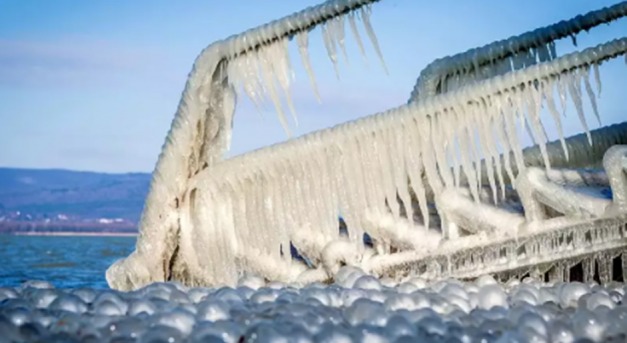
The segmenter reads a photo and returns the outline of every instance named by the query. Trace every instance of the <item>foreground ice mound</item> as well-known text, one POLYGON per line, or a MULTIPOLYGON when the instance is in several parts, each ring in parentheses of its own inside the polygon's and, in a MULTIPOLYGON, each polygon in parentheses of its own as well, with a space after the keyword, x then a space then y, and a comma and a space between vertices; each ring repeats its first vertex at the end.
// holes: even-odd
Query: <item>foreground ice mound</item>
POLYGON ((233 288, 189 288, 173 283, 156 283, 128 293, 107 290, 35 288, 27 284, 22 287, 0 289, 0 342, 40 341, 45 342, 271 342, 409 342, 421 341, 436 342, 623 342, 627 336, 627 304, 625 300, 626 285, 615 282, 602 286, 595 283, 544 283, 530 278, 503 286, 487 276, 469 284, 449 279, 427 285, 423 279, 409 279, 398 284, 384 283, 354 268, 341 270, 337 278, 350 287, 339 284, 324 285, 316 283, 303 287, 278 283, 265 283, 262 278, 250 276, 244 278, 233 288))

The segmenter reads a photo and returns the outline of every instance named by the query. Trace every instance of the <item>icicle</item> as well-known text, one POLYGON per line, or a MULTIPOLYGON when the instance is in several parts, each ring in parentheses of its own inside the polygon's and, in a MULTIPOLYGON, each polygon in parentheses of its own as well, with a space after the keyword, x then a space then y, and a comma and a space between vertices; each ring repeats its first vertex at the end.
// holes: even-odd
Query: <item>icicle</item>
POLYGON ((377 149, 379 165, 377 167, 381 169, 383 177, 383 181, 387 202, 392 214, 396 220, 400 219, 400 212, 397 197, 397 189, 394 174, 394 169, 400 168, 399 162, 392 159, 393 155, 392 151, 390 151, 394 142, 394 138, 388 134, 388 130, 380 126, 379 129, 375 136, 376 137, 375 142, 377 142, 377 149))
POLYGON ((392 146, 390 146, 390 150, 392 161, 392 169, 394 176, 395 187, 396 187, 399 197, 403 203, 404 209, 407 217, 411 222, 413 213, 412 209, 411 198, 408 188, 408 184, 409 178, 407 172, 408 168, 403 149, 403 145, 405 140, 404 134, 404 130, 402 127, 398 130, 388 129, 387 135, 392 139, 392 146))
POLYGON ((291 131, 289 128, 285 115, 281 106, 281 103, 275 88, 274 81, 272 77, 272 62, 268 59, 272 57, 267 53, 267 47, 264 47, 260 52, 261 57, 260 64, 260 68, 264 87, 267 91, 277 111, 279 118, 281 124, 288 137, 291 137, 291 131))
POLYGON ((349 62, 345 44, 345 38, 346 34, 345 27, 345 15, 341 15, 334 19, 335 32, 338 44, 339 45, 346 63, 349 64, 349 62))
POLYGON ((308 75, 312 89, 317 100, 321 103, 321 98, 316 84, 315 75, 312 68, 308 50, 308 31, 302 31, 296 35, 296 39, 299 50, 301 57, 302 62, 308 75))
POLYGON ((439 174, 446 187, 453 187, 453 180, 447 159, 446 152, 449 143, 448 138, 443 129, 441 121, 446 121, 451 119, 449 118, 443 118, 442 113, 436 112, 431 116, 431 120, 429 121, 432 140, 432 145, 435 153, 435 157, 438 167, 439 174))
POLYGON ((289 225, 287 223, 286 219, 288 211, 284 203, 285 197, 282 196, 280 179, 276 176, 280 175, 275 171, 276 165, 270 165, 264 170, 260 170, 265 180, 263 183, 264 205, 264 209, 266 214, 269 218, 270 227, 277 236, 282 246, 289 246, 290 240, 288 229, 289 225))
POLYGON ((361 54, 363 58, 367 65, 367 59, 363 43, 356 24, 355 17, 355 16, 357 12, 350 12, 348 15, 350 28, 356 41, 361 54))
POLYGON ((240 56, 228 62, 227 71, 228 79, 232 87, 238 91, 242 88, 254 105, 259 111, 259 105, 261 100, 260 87, 254 83, 258 82, 258 76, 249 75, 246 63, 248 61, 249 55, 240 55, 240 56))
POLYGON ((445 115, 447 119, 444 123, 445 134, 450 138, 449 147, 449 151, 451 155, 451 159, 453 164, 453 170, 454 186, 459 188, 460 184, 461 172, 460 164, 461 164, 458 152, 461 148, 458 139, 458 134, 456 128, 456 116, 455 109, 452 107, 445 111, 445 115))
POLYGON ((377 135, 373 130, 375 125, 371 117, 371 121, 368 122, 368 127, 365 131, 368 133, 367 138, 368 140, 364 146, 369 150, 368 152, 371 156, 370 160, 371 164, 371 172, 374 178, 374 183, 370 186, 375 188, 377 196, 375 207, 380 213, 387 213, 387 209, 385 205, 385 201, 388 196, 387 187, 388 184, 385 176, 386 174, 381 166, 380 151, 382 148, 378 142, 379 137, 377 135))
MULTIPOLYGON (((493 104, 495 103, 496 110, 495 117, 495 126, 497 135, 502 146, 503 163, 505 167, 506 171, 511 183, 513 183, 515 179, 514 174, 511 167, 511 161, 510 154, 513 150, 513 148, 510 144, 510 139, 507 135, 505 127, 503 109, 503 96, 504 95, 501 94, 493 96, 493 104)), ((505 199, 505 189, 503 186, 502 193, 502 198, 505 199)))
MULTIPOLYGON (((483 160, 486 168, 486 173, 488 178, 488 182, 493 195, 494 202, 496 203, 496 186, 494 174, 494 170, 491 157, 489 153, 488 142, 491 138, 487 136, 487 131, 485 127, 483 119, 487 114, 480 110, 486 109, 481 105, 485 100, 480 98, 472 107, 471 111, 472 119, 475 124, 476 129, 479 139, 479 143, 478 147, 480 154, 479 161, 483 160)), ((481 168, 481 163, 479 163, 477 168, 481 168)))
MULTIPOLYGON (((482 107, 481 108, 485 115, 480 116, 481 123, 481 127, 484 131, 484 135, 487 139, 486 143, 489 155, 489 159, 486 159, 486 163, 495 164, 497 180, 503 196, 504 194, 505 185, 503 175, 503 170, 498 151, 496 147, 497 142, 494 136, 491 123, 495 115, 495 109, 491 102, 489 97, 481 103, 482 107)), ((497 204, 496 188, 493 192, 494 203, 497 204)))
POLYGON ((598 96, 600 99, 602 88, 602 87, 599 69, 599 65, 600 64, 596 63, 591 64, 593 65, 594 74, 597 90, 598 96))
POLYGON ((525 169, 524 160, 522 154, 522 147, 520 143, 519 137, 515 123, 515 110, 511 100, 511 96, 515 97, 518 95, 514 94, 508 93, 508 97, 505 99, 506 105, 502 108, 504 109, 503 116, 505 123, 505 131, 509 140, 510 147, 511 147, 513 152, 518 171, 519 174, 525 169))
POLYGON ((316 162, 315 154, 312 150, 311 143, 308 142, 302 152, 300 165, 303 171, 303 179, 305 186, 305 190, 304 194, 306 199, 309 199, 309 212, 314 215, 310 216, 314 219, 310 223, 312 229, 321 234, 326 236, 324 202, 325 199, 322 198, 321 183, 321 179, 324 178, 324 172, 316 162))
POLYGON ((571 36, 572 42, 575 47, 577 47, 578 43, 577 45, 577 38, 575 34, 572 34, 571 36))
MULTIPOLYGON (((381 184, 381 177, 374 162, 376 157, 371 127, 369 122, 355 139, 355 151, 352 155, 353 159, 353 168, 355 171, 350 174, 351 179, 361 179, 361 183, 357 185, 366 196, 360 205, 362 210, 361 215, 365 215, 364 211, 380 211, 382 214, 385 209, 385 194, 381 184), (357 171, 361 167, 361 170, 357 171)), ((360 240, 363 238, 363 230, 361 226, 355 239, 360 240)))
POLYGON ((539 116, 540 104, 535 101, 533 92, 537 92, 529 83, 521 95, 525 98, 527 110, 527 122, 530 126, 535 142, 539 146, 544 163, 547 170, 551 169, 549 157, 546 147, 547 138, 544 134, 545 131, 539 116))
POLYGON ((334 190, 338 192, 337 194, 340 214, 349 229, 349 235, 351 239, 355 239, 353 233, 358 226, 358 219, 356 216, 352 200, 354 195, 350 193, 350 188, 353 183, 350 179, 349 171, 356 166, 352 163, 351 158, 356 153, 345 152, 343 148, 342 150, 338 155, 339 166, 336 166, 342 171, 337 173, 335 183, 341 186, 334 190))
POLYGON ((548 44, 543 44, 537 48, 538 54, 539 62, 544 62, 549 61, 552 59, 551 56, 551 52, 549 51, 550 47, 549 48, 548 44))
POLYGON ((262 115, 261 107, 263 100, 263 96, 264 90, 261 82, 259 78, 258 56, 258 52, 250 52, 238 58, 243 58, 240 66, 242 67, 244 80, 245 80, 243 87, 246 94, 250 98, 259 114, 262 115))
POLYGON ((562 116, 566 117, 567 97, 566 83, 568 83, 562 79, 567 77, 568 74, 563 74, 559 76, 558 81, 558 93, 562 110, 562 116))
POLYGON ((330 23, 326 23, 321 28, 322 32, 324 45, 327 51, 329 59, 330 59, 333 65, 335 73, 337 78, 340 79, 338 65, 336 47, 334 39, 335 38, 330 31, 331 27, 330 23))
POLYGON ((551 41, 548 45, 549 51, 552 59, 554 59, 558 57, 556 49, 556 45, 554 41, 551 41))
POLYGON ((583 106, 581 98, 580 81, 576 76, 578 74, 567 74, 569 78, 565 81, 568 85, 568 89, 575 105, 580 121, 586 133, 589 143, 592 147, 592 140, 591 136, 583 110, 583 106))
POLYGON ((473 138, 471 132, 468 127, 469 123, 467 119, 469 115, 469 105, 459 106, 458 105, 459 111, 454 112, 456 113, 455 122, 458 123, 458 139, 460 143, 460 154, 463 171, 469 184, 469 188, 474 199, 478 201, 479 197, 479 188, 481 184, 480 178, 477 177, 477 170, 473 165, 473 160, 471 157, 473 148, 472 145, 473 138))
POLYGON ((478 203, 480 200, 478 194, 479 194, 482 186, 482 167, 481 146, 477 138, 478 133, 477 133, 473 118, 474 104, 467 104, 465 108, 465 115, 461 117, 465 121, 464 127, 467 133, 467 145, 469 154, 469 158, 472 162, 471 168, 473 169, 476 177, 476 193, 472 193, 478 195, 473 199, 478 203))
POLYGON ((407 159, 407 170, 410 180, 411 186, 416 196, 421 214, 423 218, 425 228, 429 228, 430 220, 426 195, 426 191, 422 177, 422 173, 424 169, 422 161, 423 160, 422 155, 423 148, 419 136, 418 124, 413 118, 405 119, 401 116, 402 126, 405 133, 404 155, 407 159))
POLYGON ((303 160, 305 164, 306 177, 310 180, 312 194, 310 194, 310 198, 314 205, 314 207, 317 211, 317 218, 316 218, 319 228, 318 228, 324 237, 336 238, 336 235, 330 236, 329 221, 329 214, 328 207, 330 200, 326 195, 325 187, 328 187, 326 180, 328 176, 325 167, 322 162, 320 155, 323 151, 320 151, 320 147, 313 146, 313 142, 308 142, 303 150, 303 156, 309 156, 303 160))
POLYGON ((370 12, 371 10, 369 6, 365 6, 361 8, 361 17, 368 36, 375 50, 384 70, 387 75, 388 71, 381 51, 379 45, 376 35, 372 27, 370 20, 370 12))
POLYGON ((593 111, 598 122, 599 126, 602 126, 601 120, 598 109, 596 98, 591 86, 589 78, 590 69, 588 65, 584 69, 579 71, 583 76, 585 88, 591 104, 593 111))
POLYGON ((606 284, 613 280, 612 279, 611 267, 612 259, 609 259, 605 258, 604 254, 600 253, 596 260, 597 265, 599 272, 599 280, 601 285, 608 285, 606 284))
MULTIPOLYGON (((309 224, 315 226, 316 224, 314 220, 315 216, 314 213, 310 207, 309 190, 304 173, 304 167, 299 157, 294 156, 290 160, 291 171, 290 171, 293 181, 290 183, 294 190, 296 210, 294 219, 296 222, 296 229, 305 227, 309 224)), ((315 230, 319 228, 311 228, 315 230)))
POLYGON ((567 162, 569 159, 569 152, 565 140, 561 119, 556 107, 553 96, 554 80, 553 78, 549 78, 546 82, 542 81, 542 87, 544 90, 544 95, 549 111, 553 117, 558 133, 561 145, 563 149, 565 156, 567 162))
POLYGON ((372 156, 367 156, 365 160, 361 145, 363 141, 360 136, 349 138, 348 142, 343 142, 341 154, 346 155, 351 164, 350 173, 346 175, 350 181, 351 188, 361 199, 354 198, 355 206, 360 207, 360 211, 365 211, 377 205, 377 195, 372 187, 368 187, 372 182, 376 182, 372 176, 371 171, 364 168, 371 168, 372 156))
POLYGON ((288 49, 288 39, 283 39, 280 41, 275 43, 268 49, 268 53, 273 60, 273 68, 274 74, 285 96, 286 102, 296 125, 298 125, 298 121, 295 109, 291 98, 290 89, 290 85, 293 78, 293 72, 290 65, 288 49))
POLYGON ((338 206, 336 197, 333 196, 336 191, 336 186, 334 183, 335 175, 335 169, 331 169, 329 161, 337 161, 333 152, 332 147, 328 147, 323 150, 316 150, 314 153, 316 163, 320 168, 322 175, 320 186, 321 198, 322 205, 324 206, 325 224, 326 235, 330 237, 335 237, 338 233, 338 206))

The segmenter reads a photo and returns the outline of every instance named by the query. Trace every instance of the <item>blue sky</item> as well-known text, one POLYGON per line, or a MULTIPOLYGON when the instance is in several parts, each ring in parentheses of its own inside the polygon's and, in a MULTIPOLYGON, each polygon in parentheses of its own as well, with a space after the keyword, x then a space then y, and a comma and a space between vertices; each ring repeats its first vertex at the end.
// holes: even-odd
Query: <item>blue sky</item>
MULTIPOLYGON (((252 0, 213 1, 111 0, 0 0, 0 166, 89 170, 110 172, 151 171, 175 111, 186 77, 197 54, 209 43, 317 3, 316 1, 252 0)), ((384 0, 374 5, 372 19, 390 74, 383 72, 371 47, 367 45, 368 63, 364 63, 353 40, 349 38, 349 64, 340 63, 340 81, 336 78, 323 46, 319 29, 311 35, 311 56, 323 102, 317 103, 296 54, 292 48, 296 77, 293 94, 301 125, 294 130, 298 135, 380 111, 406 102, 420 70, 433 60, 615 3, 617 0, 538 0, 518 1, 444 0, 438 1, 384 0)), ((236 111, 232 155, 287 139, 270 105, 260 114, 243 98, 236 111)), ((625 69, 622 61, 602 67, 604 85, 601 108, 604 124, 623 121, 627 112, 624 99, 625 69)), ((581 36, 580 46, 592 45, 627 33, 626 19, 610 26, 603 26, 581 36)), ((569 134, 582 131, 572 112, 566 127, 569 134)), ((560 52, 572 50, 572 44, 566 40, 557 44, 560 52)))

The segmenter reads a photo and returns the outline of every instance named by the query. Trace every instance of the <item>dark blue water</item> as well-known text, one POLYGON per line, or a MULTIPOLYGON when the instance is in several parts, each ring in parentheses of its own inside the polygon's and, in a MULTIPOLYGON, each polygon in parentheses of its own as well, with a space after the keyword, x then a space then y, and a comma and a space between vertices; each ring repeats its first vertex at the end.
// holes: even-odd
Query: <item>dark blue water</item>
POLYGON ((107 268, 116 260, 126 256, 134 249, 136 237, 106 237, 48 236, 22 236, 0 235, 0 287, 15 287, 29 280, 40 280, 49 282, 58 288, 75 288, 88 287, 100 289, 108 288, 104 275, 107 268))

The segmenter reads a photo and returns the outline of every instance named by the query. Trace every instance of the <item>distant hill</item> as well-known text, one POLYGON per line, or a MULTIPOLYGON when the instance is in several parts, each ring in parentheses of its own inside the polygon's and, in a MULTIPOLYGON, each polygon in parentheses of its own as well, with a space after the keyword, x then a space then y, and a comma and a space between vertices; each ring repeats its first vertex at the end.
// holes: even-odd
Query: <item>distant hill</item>
POLYGON ((0 168, 0 215, 18 211, 35 219, 50 218, 55 218, 59 215, 78 218, 120 218, 134 222, 138 221, 148 189, 150 180, 150 174, 141 173, 114 174, 91 172, 82 172, 53 169, 34 169, 0 168))

